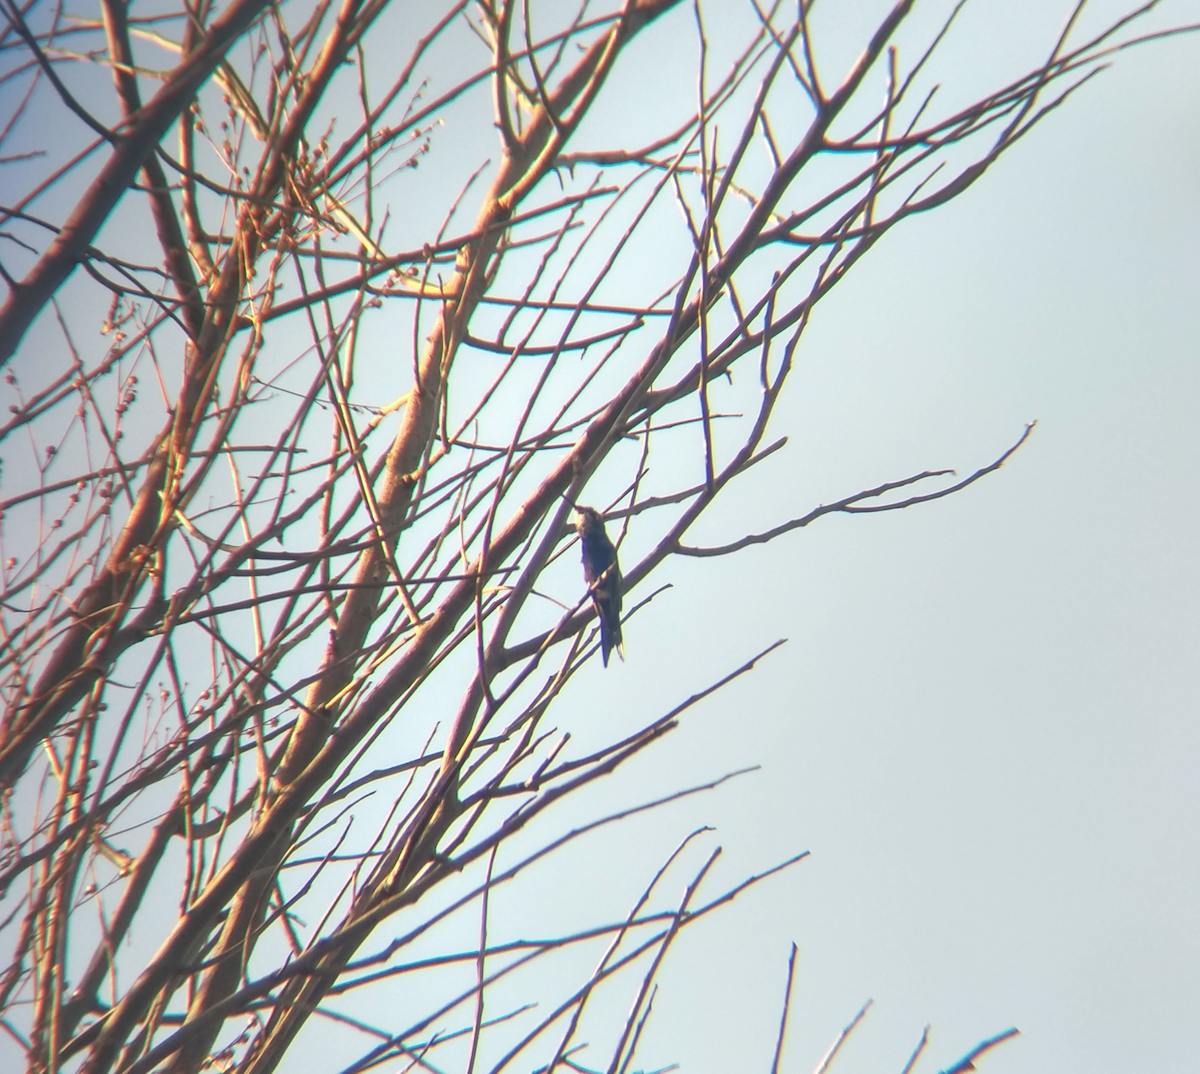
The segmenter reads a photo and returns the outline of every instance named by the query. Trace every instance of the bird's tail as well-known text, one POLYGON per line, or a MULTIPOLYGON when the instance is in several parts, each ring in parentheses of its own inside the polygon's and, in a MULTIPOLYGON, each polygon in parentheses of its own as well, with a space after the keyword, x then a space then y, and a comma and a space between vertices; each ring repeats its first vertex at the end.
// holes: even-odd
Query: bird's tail
POLYGON ((625 662, 625 653, 622 634, 619 622, 611 625, 602 618, 601 623, 601 645, 603 666, 607 667, 610 653, 615 649, 621 660, 625 662))

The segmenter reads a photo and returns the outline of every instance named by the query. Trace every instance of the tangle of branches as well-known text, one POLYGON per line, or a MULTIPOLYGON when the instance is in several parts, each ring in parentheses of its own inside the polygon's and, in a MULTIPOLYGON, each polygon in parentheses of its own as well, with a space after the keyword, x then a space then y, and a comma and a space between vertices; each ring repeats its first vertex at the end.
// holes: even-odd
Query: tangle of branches
POLYGON ((772 422, 815 307, 894 226, 956 198, 1122 50, 1155 37, 1151 2, 1110 25, 1084 31, 1080 4, 1037 64, 967 104, 944 103, 932 73, 966 2, 949 5, 939 23, 913 23, 913 0, 884 4, 851 63, 825 59, 822 33, 838 5, 757 0, 552 2, 166 0, 140 8, 108 0, 71 12, 55 0, 3 0, 0 243, 3 484, 0 488, 1 1025, 6 1047, 36 1072, 274 1071, 310 1023, 336 1035, 341 1069, 634 1070, 663 956, 685 929, 804 855, 787 847, 769 870, 719 890, 701 832, 688 835, 624 917, 520 941, 488 933, 488 903, 588 833, 717 785, 658 789, 613 815, 550 825, 566 801, 636 756, 667 747, 684 713, 766 654, 740 653, 698 694, 619 730, 574 725, 576 675, 597 665, 598 630, 580 570, 569 504, 595 504, 621 553, 629 637, 672 557, 721 558, 836 514, 902 510, 959 491, 999 467, 1029 434, 975 473, 900 473, 752 534, 721 513, 725 490, 786 443, 772 422), (520 1000, 523 975, 574 951, 591 960, 575 986, 536 1008, 520 1000), (664 88, 653 58, 683 50, 697 79, 683 90, 664 88), (697 543, 701 515, 732 534, 719 545, 697 543), (478 942, 430 941, 467 919, 478 942), (371 996, 403 995, 383 1025, 371 996), (736 7, 740 39, 713 31, 736 7), (666 878, 687 874, 682 898, 668 899, 666 878))

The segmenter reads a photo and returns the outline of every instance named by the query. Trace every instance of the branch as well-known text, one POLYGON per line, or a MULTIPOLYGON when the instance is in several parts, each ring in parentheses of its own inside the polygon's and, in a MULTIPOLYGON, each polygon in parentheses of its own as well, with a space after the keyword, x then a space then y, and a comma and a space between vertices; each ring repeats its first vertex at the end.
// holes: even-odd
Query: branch
POLYGON ((998 469, 1023 445, 1036 426, 1036 422, 1030 422, 1018 441, 997 459, 961 481, 932 493, 920 494, 898 502, 865 506, 861 502, 932 478, 953 474, 953 470, 928 471, 857 493, 831 504, 819 506, 801 518, 791 520, 763 533, 749 535, 727 545, 711 547, 694 547, 679 545, 675 548, 677 554, 698 557, 713 557, 727 555, 752 545, 766 543, 784 534, 807 526, 820 517, 834 513, 875 513, 903 509, 942 498, 958 492, 998 469))
POLYGON ((139 169, 202 84, 209 78, 233 43, 251 26, 268 5, 267 0, 236 0, 216 19, 201 44, 175 71, 151 101, 124 124, 110 156, 75 207, 46 252, 0 307, 0 367, 7 363, 15 353, 25 333, 51 297, 85 256, 101 226, 134 180, 139 169))
POLYGON ((986 1052, 1019 1035, 1019 1029, 1011 1028, 994 1037, 984 1041, 956 1063, 942 1071, 941 1074, 967 1074, 976 1070, 974 1061, 986 1052))

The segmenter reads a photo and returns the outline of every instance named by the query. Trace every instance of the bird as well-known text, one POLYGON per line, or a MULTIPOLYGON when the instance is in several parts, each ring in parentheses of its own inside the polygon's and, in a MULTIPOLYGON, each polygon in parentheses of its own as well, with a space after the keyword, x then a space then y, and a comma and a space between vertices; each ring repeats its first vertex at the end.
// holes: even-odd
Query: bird
POLYGON ((607 535, 602 517, 593 507, 575 506, 575 528, 581 540, 583 570, 590 596, 600 624, 602 660, 606 668, 610 653, 614 648, 624 661, 624 649, 621 631, 622 579, 615 548, 607 535))

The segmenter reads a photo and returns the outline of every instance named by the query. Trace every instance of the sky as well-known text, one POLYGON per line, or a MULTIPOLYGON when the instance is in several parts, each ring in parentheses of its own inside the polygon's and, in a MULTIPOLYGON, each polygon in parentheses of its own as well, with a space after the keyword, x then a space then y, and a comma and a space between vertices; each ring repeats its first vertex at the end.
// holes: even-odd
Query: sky
MULTIPOLYGON (((833 1069, 900 1072, 926 1023, 933 1025, 924 1070, 943 1069, 981 1040, 1015 1025, 1022 1033, 980 1065, 995 1074, 1191 1072, 1200 1042, 1200 864, 1200 698, 1196 479, 1199 461, 1200 107, 1194 37, 1127 54, 955 203, 898 228, 818 309, 777 424, 792 436, 787 452, 750 478, 736 505, 765 524, 890 478, 944 465, 968 472, 997 456, 1035 419, 1035 434, 1005 469, 956 497, 897 514, 828 519, 720 565, 678 564, 668 613, 626 629, 629 658, 610 708, 644 696, 649 671, 665 701, 785 636, 787 645, 687 718, 671 759, 681 784, 746 765, 762 765, 685 812, 712 827, 728 880, 803 849, 812 857, 738 901, 671 952, 656 1005, 647 1067, 676 1060, 684 1070, 769 1069, 790 942, 799 945, 793 1015, 781 1070, 810 1071, 866 1000, 875 1002, 833 1069)), ((970 40, 987 44, 938 69, 944 83, 969 82, 1033 43, 1040 49, 1061 20, 1027 4, 989 7, 970 40)), ((605 790, 613 803, 634 792, 645 773, 636 767, 605 790)), ((667 831, 653 830, 655 851, 670 850, 667 831)), ((616 837, 615 855, 641 856, 616 837)))
MULTIPOLYGON (((818 309, 780 423, 799 435, 744 496, 794 511, 928 467, 976 468, 1000 453, 1031 419, 1039 423, 1027 446, 1001 471, 956 497, 897 514, 833 519, 742 554, 716 577, 679 568, 678 619, 699 624, 684 644, 690 668, 719 667, 783 636, 789 644, 685 722, 688 774, 758 763, 763 768, 704 801, 729 871, 760 869, 783 850, 810 849, 812 858, 750 895, 672 955, 657 1008, 656 1053, 688 1070, 768 1069, 790 940, 801 949, 784 1070, 810 1070, 868 997, 875 1003, 834 1069, 900 1071, 926 1022, 933 1026, 925 1069, 942 1069, 980 1040, 1015 1025, 1023 1033, 980 1065, 993 1073, 1193 1071, 1200 1038, 1200 864, 1200 701, 1196 476, 1200 450, 1197 286, 1200 282, 1200 106, 1194 37, 1129 53, 957 202, 901 227, 818 309)), ((629 627, 627 676, 679 662, 673 641, 629 627)), ((1033 4, 1008 7, 1009 30, 1036 22, 1033 4)), ((1015 41, 992 23, 983 40, 1002 50, 1015 41)))
MULTIPOLYGON (((783 1072, 810 1071, 868 998, 874 1005, 832 1068, 844 1074, 900 1070, 927 1024, 933 1027, 922 1071, 942 1070, 979 1041, 1014 1026, 1022 1032, 980 1064, 990 1074, 1193 1072, 1200 1043, 1200 722, 1200 579, 1196 475, 1200 470, 1200 183, 1200 34, 1128 52, 952 204, 900 225, 818 308, 775 422, 789 448, 753 471, 703 531, 715 544, 889 479, 946 466, 967 473, 999 456, 1036 419, 1034 435, 1005 468, 959 495, 899 513, 832 518, 724 561, 673 560, 662 574, 675 588, 625 625, 627 663, 589 669, 579 719, 641 722, 785 637, 756 670, 686 714, 679 732, 571 806, 580 818, 755 765, 717 790, 592 837, 564 855, 554 883, 495 898, 495 929, 517 934, 587 905, 625 907, 688 831, 708 825, 689 859, 695 866, 719 844, 714 890, 806 849, 811 856, 686 932, 667 959, 640 1063, 692 1071, 769 1070, 791 943, 800 949, 783 1072)), ((938 70, 948 94, 962 94, 1044 54, 1067 8, 1059 3, 978 1, 938 70)), ((851 63, 875 5, 822 0, 813 17, 830 82, 851 63)), ((672 77, 697 55, 684 11, 636 45, 659 66, 663 94, 693 85, 672 77)), ((634 141, 639 115, 617 88, 588 137, 634 141)), ((710 4, 713 52, 736 40, 733 0, 710 4)), ((1164 21, 1200 20, 1200 3, 1167 4, 1164 21)))

